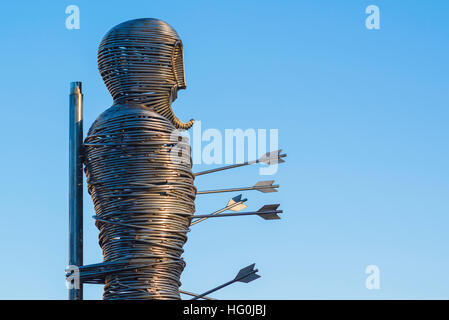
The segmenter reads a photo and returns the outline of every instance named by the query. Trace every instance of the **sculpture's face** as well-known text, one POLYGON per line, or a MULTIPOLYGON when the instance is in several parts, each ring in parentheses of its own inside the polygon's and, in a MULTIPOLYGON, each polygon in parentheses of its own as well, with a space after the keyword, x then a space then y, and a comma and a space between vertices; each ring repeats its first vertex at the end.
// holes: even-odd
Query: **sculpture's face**
POLYGON ((98 53, 98 64, 101 75, 107 87, 116 103, 138 103, 149 107, 169 119, 177 128, 188 129, 193 123, 193 119, 187 123, 181 122, 173 113, 169 102, 176 100, 178 90, 186 88, 184 69, 183 52, 182 42, 175 30, 166 23, 157 19, 146 18, 127 21, 116 26, 109 31, 101 42, 98 53))

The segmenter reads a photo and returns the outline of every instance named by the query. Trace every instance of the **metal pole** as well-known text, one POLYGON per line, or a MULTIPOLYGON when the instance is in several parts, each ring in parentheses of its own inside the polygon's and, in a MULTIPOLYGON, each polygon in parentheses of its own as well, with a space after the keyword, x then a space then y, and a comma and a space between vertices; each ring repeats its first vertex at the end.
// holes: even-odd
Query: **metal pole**
MULTIPOLYGON (((82 107, 83 103, 82 82, 72 82, 70 87, 69 110, 69 266, 83 266, 83 172, 83 154, 82 150, 83 136, 83 124, 82 107)), ((75 288, 69 289, 69 300, 83 300, 83 294, 82 283, 76 280, 75 288)))

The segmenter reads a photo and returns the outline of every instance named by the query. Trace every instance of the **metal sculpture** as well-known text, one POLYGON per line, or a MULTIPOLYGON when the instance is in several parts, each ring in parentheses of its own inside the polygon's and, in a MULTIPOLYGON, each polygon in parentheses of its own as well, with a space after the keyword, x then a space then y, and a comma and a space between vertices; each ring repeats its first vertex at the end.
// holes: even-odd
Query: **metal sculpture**
MULTIPOLYGON (((210 218, 249 215, 258 215, 266 220, 279 219, 277 205, 267 205, 254 212, 227 214, 222 212, 229 210, 236 212, 247 207, 240 196, 232 198, 224 208, 207 215, 194 215, 197 190, 193 183, 196 176, 257 163, 271 164, 281 162, 286 155, 277 151, 268 153, 257 160, 192 174, 188 141, 182 138, 178 131, 188 129, 193 125, 193 120, 184 123, 175 116, 170 104, 176 99, 178 90, 186 89, 182 42, 175 30, 166 23, 156 19, 138 19, 121 23, 110 30, 101 42, 98 53, 98 65, 100 73, 114 100, 113 106, 100 115, 90 128, 82 146, 78 140, 72 140, 72 134, 79 136, 79 132, 71 129, 71 141, 78 143, 76 147, 71 143, 71 178, 71 199, 79 196, 79 158, 84 160, 88 191, 93 200, 96 214, 94 218, 99 231, 99 243, 103 251, 104 263, 82 266, 82 247, 76 245, 82 237, 82 226, 78 223, 82 210, 76 201, 71 201, 70 221, 76 221, 71 224, 70 250, 71 264, 75 264, 79 270, 79 282, 104 284, 104 299, 180 299, 180 293, 191 295, 196 299, 201 298, 223 286, 198 295, 180 289, 180 277, 185 265, 182 255, 190 226, 210 218)), ((250 190, 258 190, 262 192, 276 192, 273 181, 263 181, 251 187, 204 191, 199 194, 250 190)), ((237 278, 225 284, 251 281, 259 277, 251 264, 248 276, 237 278)), ((82 287, 77 290, 70 290, 70 299, 82 299, 82 287)), ((71 110, 82 111, 81 104, 71 98, 71 110)))
POLYGON ((177 34, 168 24, 156 19, 137 19, 120 24, 107 33, 100 45, 98 56, 98 64, 101 75, 114 100, 114 105, 100 116, 91 127, 85 140, 86 170, 88 190, 92 197, 96 212, 96 224, 100 231, 99 237, 105 261, 125 260, 131 269, 106 276, 104 299, 179 299, 180 277, 185 265, 181 257, 191 218, 195 210, 195 191, 190 162, 178 161, 171 155, 172 149, 179 141, 172 138, 176 128, 187 129, 193 124, 193 120, 183 124, 174 114, 170 104, 176 97, 177 90, 185 88, 182 48, 182 43, 177 34), (136 272, 132 266, 146 264, 136 272))
POLYGON ((101 42, 98 53, 98 66, 101 75, 116 104, 139 104, 158 113, 169 120, 177 129, 189 129, 193 124, 193 120, 184 123, 175 116, 170 103, 176 100, 178 90, 186 88, 184 69, 183 48, 182 42, 175 30, 162 20, 148 18, 127 21, 116 26, 109 31, 101 42))

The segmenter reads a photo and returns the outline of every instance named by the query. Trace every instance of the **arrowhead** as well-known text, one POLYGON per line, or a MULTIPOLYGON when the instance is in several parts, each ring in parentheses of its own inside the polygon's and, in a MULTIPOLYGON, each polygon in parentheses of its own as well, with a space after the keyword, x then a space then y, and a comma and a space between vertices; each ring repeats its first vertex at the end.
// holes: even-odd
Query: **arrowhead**
POLYGON ((252 264, 242 269, 238 272, 238 273, 234 280, 241 282, 248 283, 258 278, 260 278, 261 277, 255 273, 259 270, 254 270, 255 263, 252 264))

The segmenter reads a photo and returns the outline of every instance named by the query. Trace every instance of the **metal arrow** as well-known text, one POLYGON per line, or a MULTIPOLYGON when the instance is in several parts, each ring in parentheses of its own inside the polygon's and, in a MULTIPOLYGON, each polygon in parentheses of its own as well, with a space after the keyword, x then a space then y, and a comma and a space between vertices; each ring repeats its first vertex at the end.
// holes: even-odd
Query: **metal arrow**
POLYGON ((202 219, 207 218, 226 217, 242 216, 253 215, 257 215, 261 217, 266 220, 271 220, 280 219, 280 217, 276 214, 284 212, 282 211, 284 210, 277 210, 280 204, 272 204, 268 205, 265 205, 262 207, 257 211, 250 212, 234 213, 225 214, 211 215, 195 215, 191 218, 194 219, 202 219))
POLYGON ((269 165, 285 162, 282 158, 287 156, 287 154, 281 154, 282 149, 274 151, 268 152, 258 159, 238 164, 226 166, 214 169, 207 170, 196 173, 194 173, 194 176, 197 176, 212 173, 214 172, 226 170, 234 168, 253 164, 258 163, 265 163, 269 165))
POLYGON ((235 212, 239 211, 248 207, 243 203, 247 201, 247 199, 242 199, 242 194, 239 195, 234 197, 230 199, 225 207, 208 215, 204 215, 201 219, 195 221, 190 224, 191 226, 196 224, 209 218, 227 210, 231 210, 235 212))
MULTIPOLYGON (((225 207, 212 213, 207 215, 197 216, 191 217, 199 219, 193 222, 191 222, 190 226, 194 225, 209 218, 214 217, 219 214, 227 210, 231 210, 235 212, 239 211, 248 207, 248 206, 243 203, 247 201, 247 199, 242 199, 242 194, 234 197, 230 199, 225 207)), ((95 220, 115 225, 121 225, 133 228, 142 229, 150 229, 145 226, 136 225, 122 222, 118 221, 113 221, 102 219, 97 216, 92 216, 95 220)))
POLYGON ((231 284, 235 282, 239 282, 248 283, 261 277, 255 273, 259 272, 258 271, 258 269, 254 269, 255 263, 252 264, 242 269, 241 269, 233 280, 227 282, 213 289, 209 290, 202 294, 198 295, 191 299, 192 300, 196 300, 200 298, 202 298, 207 295, 231 284))
POLYGON ((277 192, 276 188, 279 188, 279 185, 273 185, 274 181, 275 180, 271 180, 267 181, 261 181, 257 182, 254 186, 250 187, 230 188, 226 189, 208 190, 202 191, 198 191, 197 194, 211 194, 216 193, 233 192, 237 191, 256 190, 265 193, 277 192))

